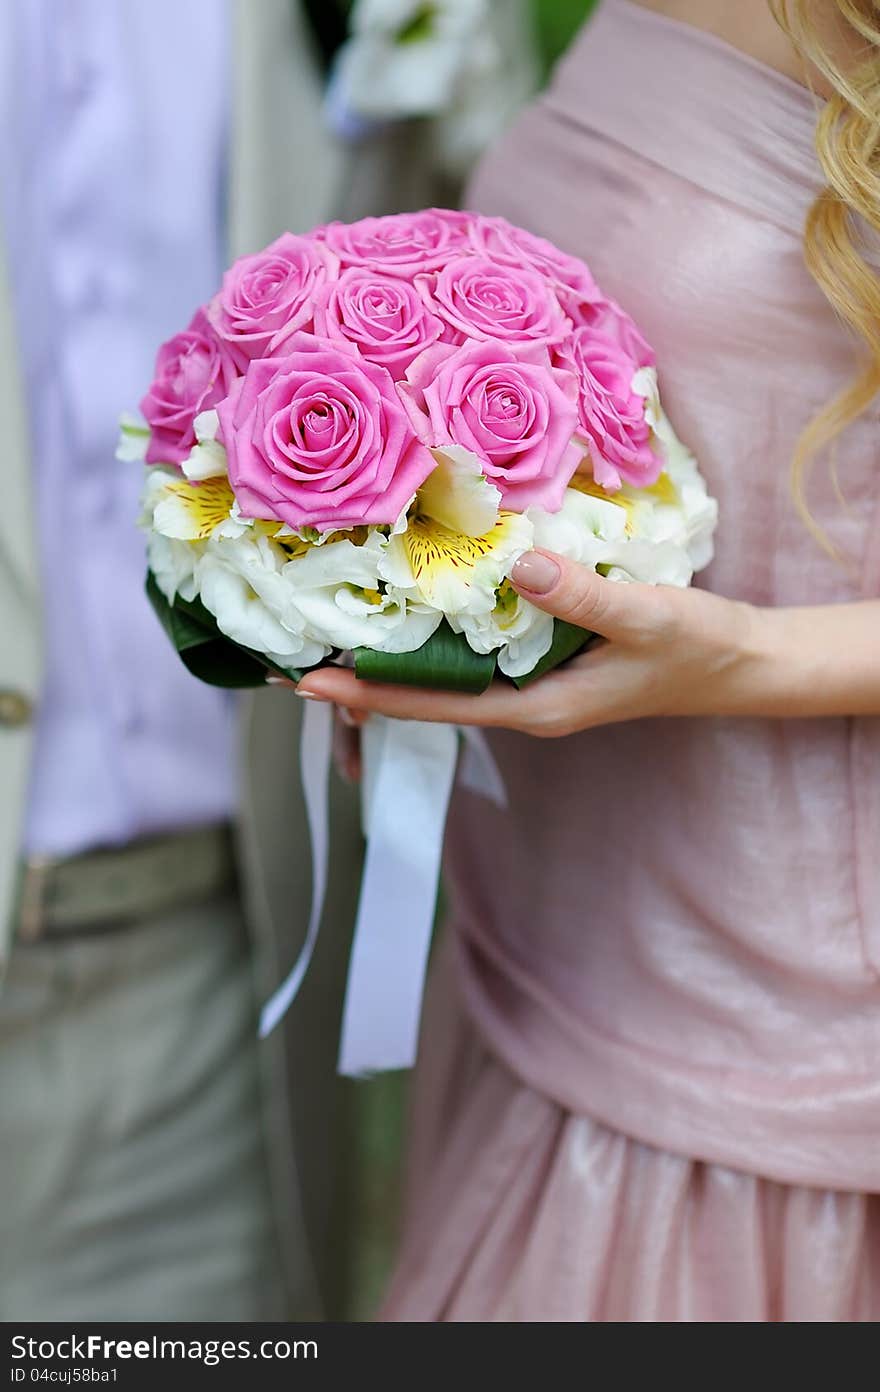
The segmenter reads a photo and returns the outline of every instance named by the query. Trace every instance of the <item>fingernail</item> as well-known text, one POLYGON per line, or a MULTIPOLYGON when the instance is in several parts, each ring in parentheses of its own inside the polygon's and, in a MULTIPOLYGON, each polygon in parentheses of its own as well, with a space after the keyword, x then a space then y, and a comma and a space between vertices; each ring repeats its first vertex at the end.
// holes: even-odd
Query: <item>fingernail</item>
POLYGON ((265 684, 273 686, 294 686, 294 683, 286 678, 275 675, 268 675, 265 679, 265 684))
POLYGON ((323 701, 328 701, 330 698, 322 694, 309 691, 303 691, 296 687, 295 692, 300 698, 307 700, 323 701))
POLYGON ((511 573, 511 578, 517 587, 538 595, 547 594, 555 587, 559 580, 561 572, 558 564, 547 556, 539 552, 532 551, 520 557, 515 564, 511 573))

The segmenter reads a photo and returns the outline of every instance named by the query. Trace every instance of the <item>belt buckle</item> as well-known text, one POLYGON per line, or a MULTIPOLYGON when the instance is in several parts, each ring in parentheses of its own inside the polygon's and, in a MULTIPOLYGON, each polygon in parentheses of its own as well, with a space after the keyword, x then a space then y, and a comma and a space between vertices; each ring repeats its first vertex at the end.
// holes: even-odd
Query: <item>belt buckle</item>
POLYGON ((18 912, 18 938, 25 943, 35 943, 44 936, 47 922, 46 903, 46 890, 50 876, 58 861, 52 857, 35 856, 27 859, 24 866, 18 912))

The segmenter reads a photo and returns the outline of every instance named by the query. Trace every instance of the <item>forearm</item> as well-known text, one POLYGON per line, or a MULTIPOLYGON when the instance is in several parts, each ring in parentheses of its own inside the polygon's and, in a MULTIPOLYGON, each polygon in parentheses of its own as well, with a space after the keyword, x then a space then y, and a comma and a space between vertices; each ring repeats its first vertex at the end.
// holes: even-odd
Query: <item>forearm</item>
POLYGON ((791 717, 880 715, 880 599, 847 604, 758 610, 747 656, 736 684, 735 713, 791 717))

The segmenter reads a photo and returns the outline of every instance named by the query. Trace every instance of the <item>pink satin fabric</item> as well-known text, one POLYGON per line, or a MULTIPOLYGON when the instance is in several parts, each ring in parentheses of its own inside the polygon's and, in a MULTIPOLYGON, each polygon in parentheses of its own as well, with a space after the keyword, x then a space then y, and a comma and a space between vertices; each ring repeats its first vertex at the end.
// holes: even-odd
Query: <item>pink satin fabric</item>
MULTIPOLYGON (((880 1187, 880 720, 700 720, 637 721, 550 742, 502 732, 491 738, 511 799, 507 814, 462 790, 453 805, 448 841, 453 979, 439 984, 426 1031, 417 1106, 411 1215, 386 1318, 851 1319, 880 1315, 878 1198, 880 1187)), ((716 560, 699 582, 718 593, 768 605, 839 602, 880 595, 878 412, 866 414, 840 442, 836 469, 845 507, 823 462, 808 494, 812 512, 852 562, 844 568, 825 556, 795 514, 788 465, 800 428, 852 372, 852 347, 802 265, 801 225, 821 178, 811 144, 816 110, 810 93, 703 32, 619 0, 607 0, 562 63, 547 94, 528 110, 480 169, 469 203, 522 224, 586 258, 603 288, 626 306, 657 350, 664 402, 678 432, 694 449, 721 507, 716 560)))

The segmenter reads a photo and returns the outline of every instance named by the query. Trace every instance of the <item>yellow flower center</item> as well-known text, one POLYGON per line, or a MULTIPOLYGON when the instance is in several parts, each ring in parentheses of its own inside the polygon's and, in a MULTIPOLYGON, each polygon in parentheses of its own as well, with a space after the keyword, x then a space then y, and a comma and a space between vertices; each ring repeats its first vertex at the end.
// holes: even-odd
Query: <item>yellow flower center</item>
POLYGON ((453 531, 430 517, 419 515, 410 518, 403 540, 414 577, 418 583, 423 577, 448 566, 463 570, 469 569, 490 553, 504 536, 506 519, 511 515, 501 511, 494 527, 483 536, 476 537, 453 531))

